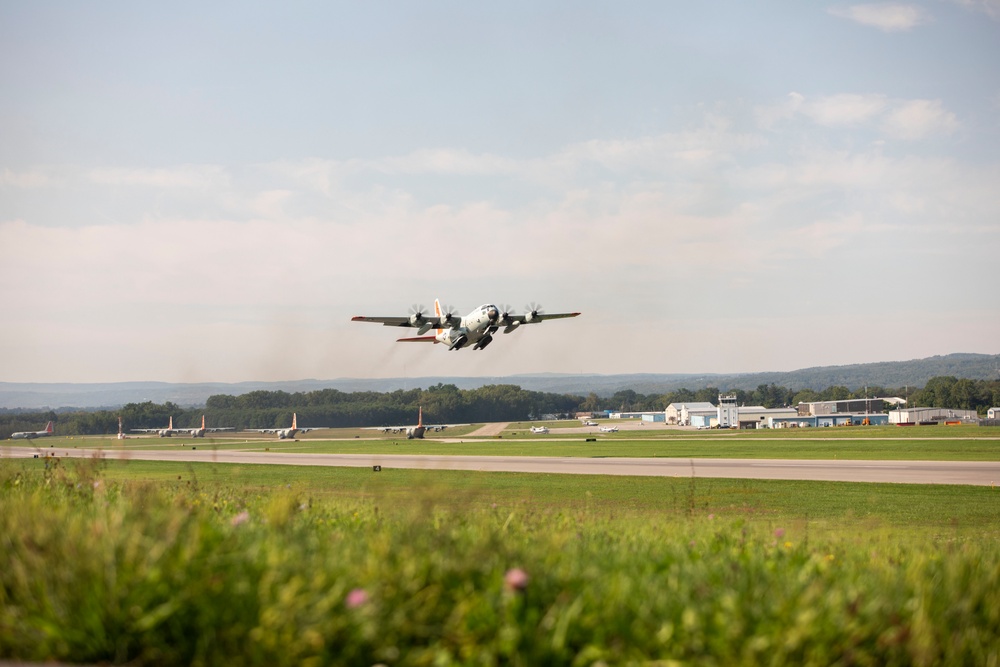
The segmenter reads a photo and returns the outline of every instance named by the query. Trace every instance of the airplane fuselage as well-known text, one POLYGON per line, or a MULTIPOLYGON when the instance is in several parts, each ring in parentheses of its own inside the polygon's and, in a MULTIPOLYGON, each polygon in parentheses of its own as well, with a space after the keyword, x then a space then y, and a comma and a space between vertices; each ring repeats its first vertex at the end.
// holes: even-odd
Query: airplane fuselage
POLYGON ((53 435, 53 422, 50 421, 46 426, 46 429, 41 431, 17 432, 11 434, 10 439, 33 439, 41 437, 47 437, 53 435))
POLYGON ((492 340, 492 333, 496 331, 499 314, 499 309, 493 304, 484 304, 461 319, 457 326, 438 330, 436 337, 438 342, 448 345, 449 349, 460 349, 470 345, 475 349, 485 348, 492 340))

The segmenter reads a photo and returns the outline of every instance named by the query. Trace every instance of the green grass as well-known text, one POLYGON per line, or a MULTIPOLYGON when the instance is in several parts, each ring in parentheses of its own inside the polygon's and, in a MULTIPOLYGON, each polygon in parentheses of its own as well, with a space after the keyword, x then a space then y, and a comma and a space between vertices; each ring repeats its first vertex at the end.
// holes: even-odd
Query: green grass
POLYGON ((109 449, 175 449, 182 446, 259 451, 263 450, 314 453, 329 453, 548 456, 571 457, 609 457, 742 458, 892 460, 939 460, 1000 461, 1000 428, 958 427, 927 427, 922 430, 872 427, 847 428, 704 432, 664 429, 653 432, 624 431, 612 434, 557 434, 510 437, 476 438, 451 434, 436 434, 423 440, 411 440, 367 432, 367 438, 346 437, 339 430, 298 440, 270 440, 253 437, 142 439, 117 440, 97 437, 75 438, 55 438, 11 445, 51 449, 64 447, 97 447, 109 449), (589 436, 597 441, 586 442, 589 436))
MULTIPOLYGON (((315 498, 407 505, 410 497, 433 498, 435 505, 457 511, 467 507, 492 507, 537 511, 569 510, 632 516, 659 514, 792 522, 813 522, 815 526, 849 529, 861 521, 896 530, 920 529, 969 532, 1000 535, 1000 489, 961 485, 925 485, 653 477, 620 478, 615 476, 408 470, 385 468, 378 474, 367 468, 119 461, 88 462, 58 459, 48 463, 70 472, 82 467, 98 470, 101 478, 110 482, 154 482, 178 491, 194 488, 212 492, 236 487, 259 493, 291 488, 315 498)), ((0 474, 43 475, 46 461, 30 460, 0 460, 0 474)))
POLYGON ((509 664, 514 665, 665 664, 994 664, 1000 655, 1000 556, 996 490, 972 487, 602 478, 566 476, 362 470, 26 459, 0 462, 0 658, 84 663, 289 665, 310 664, 509 664))

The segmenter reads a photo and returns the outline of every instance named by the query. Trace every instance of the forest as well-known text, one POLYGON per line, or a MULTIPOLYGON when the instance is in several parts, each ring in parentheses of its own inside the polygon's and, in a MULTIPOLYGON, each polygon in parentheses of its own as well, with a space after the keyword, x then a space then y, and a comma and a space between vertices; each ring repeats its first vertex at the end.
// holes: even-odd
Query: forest
MULTIPOLYGON (((175 428, 196 427, 204 414, 207 426, 246 429, 289 427, 293 413, 297 413, 299 426, 336 428, 416 424, 418 407, 423 409, 424 423, 473 423, 538 419, 548 415, 571 418, 578 413, 597 413, 609 411, 662 411, 673 402, 718 402, 719 388, 686 389, 645 395, 632 390, 621 390, 606 398, 591 392, 586 396, 530 391, 508 384, 489 385, 465 391, 451 384, 440 383, 426 389, 399 390, 391 392, 344 392, 334 389, 300 392, 258 390, 236 396, 223 394, 210 396, 203 407, 183 408, 173 403, 130 403, 117 410, 71 411, 0 411, 0 439, 8 439, 13 432, 39 430, 50 420, 55 422, 55 433, 63 436, 117 433, 119 415, 126 429, 165 427, 172 416, 175 428)), ((735 393, 739 405, 760 405, 771 408, 816 401, 871 397, 904 397, 910 406, 975 410, 983 417, 989 407, 1000 406, 1000 381, 960 379, 948 376, 931 378, 921 390, 872 386, 851 389, 836 385, 821 391, 806 389, 796 391, 773 384, 761 384, 755 390, 723 389, 721 393, 735 393)))

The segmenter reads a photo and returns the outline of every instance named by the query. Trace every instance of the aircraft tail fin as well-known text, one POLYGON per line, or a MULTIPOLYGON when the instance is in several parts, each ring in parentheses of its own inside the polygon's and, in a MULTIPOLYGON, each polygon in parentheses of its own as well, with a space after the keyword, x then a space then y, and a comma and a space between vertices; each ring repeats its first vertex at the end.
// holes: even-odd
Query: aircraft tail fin
POLYGON ((45 432, 50 434, 53 433, 54 423, 53 421, 49 421, 46 426, 45 431, 45 432))
POLYGON ((203 413, 201 424, 201 429, 205 429, 205 416, 203 413))
POLYGON ((173 429, 172 420, 172 414, 169 419, 168 428, 168 429, 172 430, 173 429))
POLYGON ((419 407, 418 408, 418 427, 422 427, 423 426, 422 421, 422 406, 421 406, 419 407))
POLYGON ((293 413, 292 427, 290 428, 294 429, 297 429, 297 414, 293 413))
MULTIPOLYGON (((440 323, 443 312, 441 307, 439 299, 435 298, 435 315, 440 323)), ((441 334, 444 330, 440 328, 437 328, 436 331, 437 334, 441 334)))

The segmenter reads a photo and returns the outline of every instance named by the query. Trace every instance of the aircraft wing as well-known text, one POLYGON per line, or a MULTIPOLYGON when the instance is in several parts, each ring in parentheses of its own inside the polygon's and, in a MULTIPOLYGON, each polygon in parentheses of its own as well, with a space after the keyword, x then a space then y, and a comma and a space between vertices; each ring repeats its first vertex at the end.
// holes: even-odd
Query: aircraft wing
MULTIPOLYGON (((509 314, 507 317, 512 322, 517 322, 520 324, 532 324, 547 320, 569 318, 579 316, 580 312, 572 313, 558 313, 554 314, 542 313, 535 314, 529 321, 526 315, 509 314)), ((501 325, 506 324, 506 322, 501 322, 501 325)))
POLYGON ((429 329, 455 328, 461 325, 462 318, 458 316, 454 316, 443 325, 438 316, 428 316, 414 324, 410 317, 404 316, 355 316, 351 318, 351 322, 367 322, 380 323, 384 326, 411 328, 420 328, 427 325, 429 329))
POLYGON ((161 431, 166 429, 162 428, 142 429, 133 428, 129 430, 132 432, 141 433, 157 433, 161 431))
POLYGON ((351 321, 362 322, 370 322, 381 323, 385 326, 408 327, 414 327, 409 317, 398 317, 390 316, 382 317, 354 316, 351 321))
POLYGON ((235 431, 235 427, 215 427, 211 428, 204 429, 208 432, 235 431))

